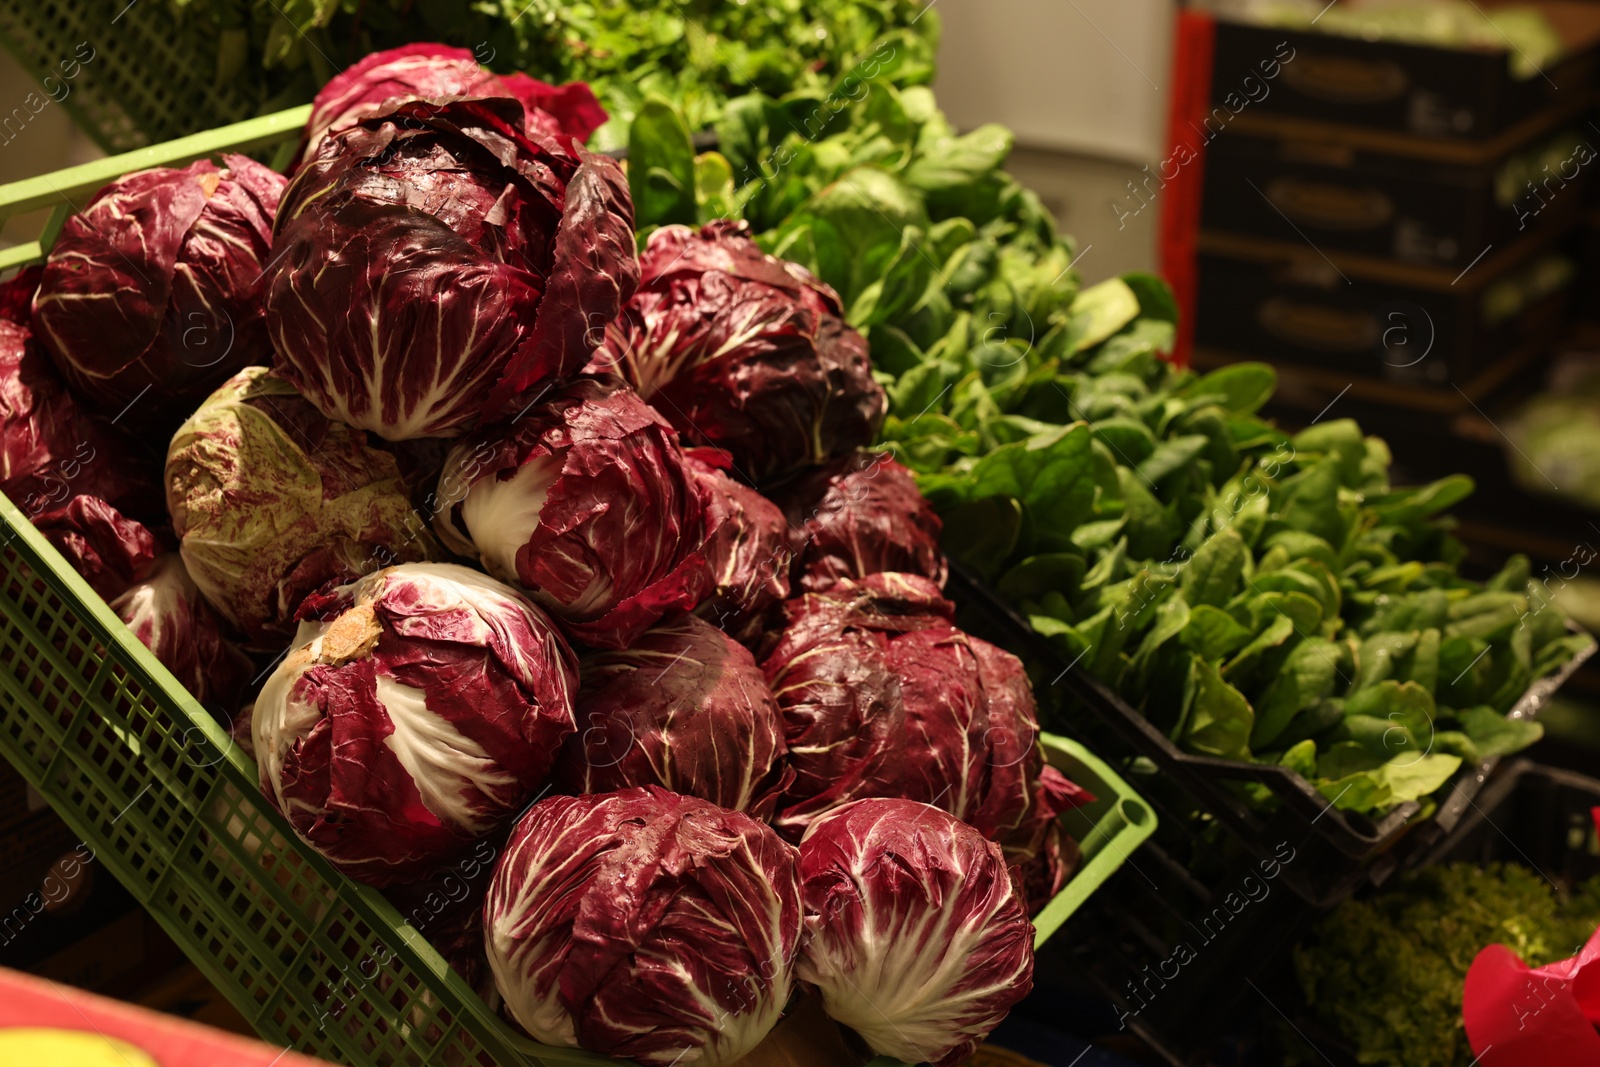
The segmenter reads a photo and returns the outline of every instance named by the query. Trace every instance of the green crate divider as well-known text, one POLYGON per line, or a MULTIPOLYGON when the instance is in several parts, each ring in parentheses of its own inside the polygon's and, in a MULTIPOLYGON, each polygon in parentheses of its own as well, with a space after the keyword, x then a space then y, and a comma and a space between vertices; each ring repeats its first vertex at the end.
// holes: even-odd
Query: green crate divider
MULTIPOLYGON (((299 839, 260 793, 255 763, 178 683, 8 499, 0 495, 0 750, 266 1039, 352 1067, 438 1064, 454 1067, 597 1067, 620 1062, 580 1051, 542 1046, 512 1031, 380 894, 341 875, 299 839)), ((138 169, 181 164, 222 151, 247 151, 285 145, 298 137, 310 110, 303 106, 0 187, 0 220, 60 203, 37 240, 0 251, 0 270, 35 262, 46 254, 68 212, 110 181, 138 169)), ((1062 817, 1082 849, 1082 866, 1036 919, 1036 945, 1042 944, 1156 827, 1155 813, 1113 770, 1071 739, 1043 734, 1048 761, 1096 795, 1096 802, 1062 817)))
POLYGON ((0 0, 0 42, 42 87, 32 108, 23 100, 5 102, 10 111, 0 112, 0 143, 14 138, 45 108, 61 107, 107 153, 121 152, 247 118, 260 110, 248 78, 234 78, 219 70, 219 39, 199 31, 194 17, 179 18, 168 0, 0 0), (70 80, 63 77, 71 60, 79 64, 70 80))
POLYGON ((1113 769, 1074 740, 1043 732, 1040 737, 1048 762, 1095 796, 1095 802, 1062 814, 1063 827, 1079 842, 1082 863, 1071 879, 1035 918, 1035 947, 1042 946, 1157 828, 1157 817, 1151 806, 1113 769))

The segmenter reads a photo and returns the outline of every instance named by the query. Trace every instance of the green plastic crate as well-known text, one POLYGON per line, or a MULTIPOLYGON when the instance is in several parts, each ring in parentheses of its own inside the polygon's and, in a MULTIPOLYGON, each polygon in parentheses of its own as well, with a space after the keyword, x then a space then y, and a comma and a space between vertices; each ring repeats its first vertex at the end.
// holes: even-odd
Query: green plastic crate
POLYGON ((1063 826, 1078 841, 1081 852, 1081 865, 1060 893, 1034 918, 1036 947, 1042 945, 1126 860, 1155 830, 1158 822, 1154 811, 1113 769, 1074 740, 1044 732, 1040 737, 1048 762, 1074 782, 1095 794, 1095 802, 1062 815, 1063 826))
MULTIPOLYGON (((351 1066, 529 1067, 613 1064, 614 1059, 532 1043, 503 1023, 379 893, 345 878, 299 840, 259 792, 255 763, 144 647, 9 500, 0 495, 0 751, 40 793, 265 1039, 351 1066)), ((135 169, 183 163, 220 151, 290 150, 310 110, 301 107, 0 187, 0 220, 54 205, 40 239, 0 251, 0 270, 36 261, 47 253, 68 214, 108 182, 135 169)), ((1109 767, 1071 740, 1044 735, 1048 760, 1095 794, 1097 802, 1064 817, 1082 849, 1084 863, 1038 918, 1036 943, 1042 943, 1156 826, 1153 812, 1109 767)))
POLYGON ((243 52, 230 59, 221 38, 199 32, 193 19, 176 18, 171 0, 0 0, 0 41, 29 75, 51 91, 52 102, 30 108, 23 100, 7 101, 0 115, 0 140, 10 140, 44 107, 63 107, 105 152, 123 152, 190 133, 242 120, 262 110, 248 78, 236 77, 243 52), (62 65, 78 60, 78 69, 62 65))

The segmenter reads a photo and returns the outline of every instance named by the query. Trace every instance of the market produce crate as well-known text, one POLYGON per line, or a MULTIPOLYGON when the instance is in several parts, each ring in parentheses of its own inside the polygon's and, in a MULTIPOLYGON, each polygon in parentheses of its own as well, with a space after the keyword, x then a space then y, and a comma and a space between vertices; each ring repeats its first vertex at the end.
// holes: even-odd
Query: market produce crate
POLYGON ((1196 345, 1245 357, 1300 364, 1332 373, 1453 391, 1449 383, 1466 381, 1514 354, 1544 350, 1560 333, 1576 267, 1558 243, 1568 228, 1557 228, 1508 247, 1474 250, 1480 260, 1462 269, 1413 266, 1297 243, 1261 240, 1207 231, 1199 239, 1196 345))
POLYGON ((1435 47, 1222 20, 1216 26, 1211 96, 1214 107, 1205 120, 1206 130, 1226 126, 1241 113, 1292 115, 1319 121, 1369 127, 1443 139, 1483 139, 1498 134, 1546 106, 1585 89, 1592 82, 1600 36, 1600 8, 1577 0, 1537 0, 1529 5, 1543 13, 1562 40, 1564 55, 1538 72, 1520 79, 1512 74, 1512 50, 1435 47))
MULTIPOLYGON (((148 651, 12 503, 0 496, 0 753, 48 800, 97 861, 118 879, 264 1038, 340 1063, 376 1067, 398 1064, 519 1067, 616 1063, 581 1051, 542 1046, 517 1034, 487 1005, 380 893, 345 878, 300 840, 260 792, 254 761, 148 651)), ((282 156, 298 137, 309 109, 301 107, 0 188, 0 220, 45 207, 55 208, 38 240, 0 251, 0 270, 20 266, 45 256, 70 211, 107 182, 133 170, 184 163, 222 150, 282 156)), ((1074 740, 1045 736, 1048 759, 1094 793, 1096 802, 1062 817, 1082 848, 1082 865, 1036 920, 1036 944, 1043 943, 1157 826, 1153 812, 1114 770, 1074 740)))
MULTIPOLYGON (((1143 798, 1154 808, 1160 826, 1176 834, 1203 831, 1211 842, 1175 865, 1193 882, 1200 851, 1218 851, 1248 865, 1275 860, 1282 865, 1282 884, 1304 902, 1317 907, 1331 906, 1364 885, 1380 882, 1453 829, 1496 764, 1493 758, 1460 773, 1431 819, 1417 819, 1421 804, 1405 801, 1377 820, 1336 808, 1301 775, 1285 767, 1187 753, 1113 690, 1063 657, 1060 650, 961 568, 952 568, 951 587, 963 611, 960 621, 969 629, 1014 650, 1032 665, 1035 687, 1058 723, 1069 723, 1102 753, 1120 753, 1143 798), (1264 787, 1274 798, 1270 812, 1246 800, 1245 790, 1264 787), (1278 849, 1285 842, 1296 857, 1285 863, 1278 849)), ((1531 718, 1595 650, 1592 644, 1556 673, 1534 682, 1507 714, 1512 718, 1531 718)))
POLYGON ((1491 247, 1503 248, 1530 234, 1570 225, 1580 212, 1600 151, 1600 138, 1580 121, 1590 104, 1588 92, 1573 95, 1569 105, 1546 110, 1514 142, 1452 143, 1372 134, 1357 127, 1332 128, 1289 119, 1242 116, 1207 146, 1201 225, 1208 230, 1292 243, 1304 241, 1326 251, 1343 251, 1460 272, 1491 247))
MULTIPOLYGON (((1392 380, 1341 373, 1339 369, 1279 361, 1274 365, 1279 387, 1263 410, 1287 427, 1303 427, 1335 402, 1341 417, 1351 417, 1365 425, 1357 410, 1386 411, 1391 417, 1418 418, 1430 425, 1472 412, 1475 405, 1487 409, 1507 395, 1523 396, 1536 387, 1555 350, 1550 343, 1521 346, 1468 377, 1451 379, 1441 383, 1392 380)), ((1203 347, 1195 349, 1191 365, 1198 371, 1210 371, 1242 360, 1239 354, 1222 349, 1203 347)), ((1474 468, 1462 461, 1449 468, 1451 473, 1474 468)), ((1372 431, 1386 437, 1381 429, 1372 431)))

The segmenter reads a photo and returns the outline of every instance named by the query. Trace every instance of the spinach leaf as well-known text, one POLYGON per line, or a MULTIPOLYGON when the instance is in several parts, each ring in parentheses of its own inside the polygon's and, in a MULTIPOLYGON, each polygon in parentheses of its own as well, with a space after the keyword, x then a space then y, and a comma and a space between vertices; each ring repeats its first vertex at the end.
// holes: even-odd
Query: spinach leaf
POLYGON ((1248 551, 1242 538, 1232 529, 1225 529, 1207 540, 1189 560, 1180 577, 1180 588, 1188 602, 1195 606, 1206 605, 1220 607, 1230 600, 1242 576, 1248 551))
POLYGON ((1247 644, 1251 638, 1251 631, 1243 626, 1225 611, 1211 605, 1200 605, 1191 608, 1189 625, 1182 631, 1180 639, 1184 645, 1206 660, 1214 663, 1247 644))
POLYGON ((1307 637, 1296 644, 1256 704, 1256 717, 1250 741, 1251 749, 1260 750, 1270 747, 1300 712, 1314 707, 1333 692, 1338 676, 1338 651, 1333 642, 1318 637, 1307 637))
POLYGON ((1199 657, 1191 657, 1191 695, 1182 740, 1187 747, 1201 753, 1245 761, 1250 758, 1249 739, 1253 726, 1254 715, 1249 703, 1240 692, 1223 679, 1215 667, 1199 657))
POLYGON ((636 224, 639 228, 673 223, 694 224, 698 221, 696 170, 696 161, 690 133, 679 113, 665 101, 653 99, 645 103, 635 118, 630 131, 628 177, 634 205, 636 224))

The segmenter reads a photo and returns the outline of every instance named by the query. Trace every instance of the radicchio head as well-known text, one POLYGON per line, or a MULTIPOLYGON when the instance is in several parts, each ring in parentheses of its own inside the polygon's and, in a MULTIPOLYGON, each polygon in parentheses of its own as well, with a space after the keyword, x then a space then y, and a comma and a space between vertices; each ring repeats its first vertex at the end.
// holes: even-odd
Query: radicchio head
POLYGON ((750 652, 721 631, 689 614, 657 623, 624 650, 599 652, 583 658, 577 706, 578 732, 568 738, 554 776, 559 788, 576 793, 606 792, 633 786, 656 785, 768 820, 789 777, 784 761, 783 725, 774 699, 750 652))
POLYGON ((220 383, 245 365, 269 362, 272 356, 257 284, 269 255, 272 226, 286 179, 243 155, 224 155, 222 169, 204 159, 179 170, 160 168, 132 173, 101 190, 82 213, 69 218, 51 250, 34 303, 34 322, 58 369, 81 397, 121 425, 164 437, 220 383))
POLYGON ((999 846, 938 808, 906 800, 868 798, 835 809, 813 822, 799 846, 808 935, 799 966, 801 977, 819 987, 827 1014, 852 1028, 877 1053, 908 1062, 948 1067, 964 1062, 1032 986, 1034 930, 1011 881, 999 846))
POLYGON ((872 377, 866 341, 844 321, 837 295, 803 268, 764 254, 750 238, 745 224, 721 220, 696 231, 676 224, 654 231, 642 256, 640 289, 606 333, 606 348, 596 354, 594 365, 612 365, 694 445, 718 447, 732 454, 734 473, 757 486, 871 443, 884 416, 885 393, 872 377))
POLYGON ((321 414, 283 379, 264 368, 248 368, 223 385, 173 436, 166 462, 167 500, 189 576, 218 611, 263 650, 279 650, 294 628, 292 619, 303 597, 330 581, 345 581, 395 562, 436 558, 440 550, 412 508, 393 456, 369 445, 364 434, 321 414))
POLYGON ((824 589, 840 578, 856 579, 886 571, 922 575, 942 588, 948 568, 939 544, 942 524, 936 512, 919 491, 912 473, 885 453, 858 451, 803 475, 774 493, 785 509, 795 550, 795 584, 805 592, 824 589))
POLYGON ((514 818, 544 784, 563 739, 574 730, 571 695, 577 681, 572 653, 548 619, 519 592, 469 568, 448 564, 409 564, 386 569, 308 600, 294 648, 269 678, 255 704, 252 725, 263 788, 301 837, 353 877, 380 886, 426 878, 482 836, 514 818))
POLYGON ((510 98, 395 102, 326 139, 286 191, 275 231, 272 262, 263 276, 266 309, 281 372, 328 416, 393 440, 459 436, 483 418, 503 413, 525 389, 579 370, 638 281, 628 186, 615 162, 524 129, 524 107, 510 98))
POLYGON ((577 639, 597 647, 624 648, 650 625, 672 612, 693 609, 709 590, 706 551, 711 519, 705 488, 688 473, 673 429, 617 379, 578 378, 546 393, 511 424, 491 428, 460 442, 448 457, 439 483, 452 493, 434 519, 435 530, 451 549, 479 560, 491 574, 527 589, 577 639))
POLYGON ((687 1063, 715 1067, 736 1062, 759 1043, 778 1019, 794 987, 793 967, 800 940, 802 918, 795 850, 763 824, 743 814, 652 786, 590 796, 548 798, 532 808, 516 826, 484 909, 488 958, 509 1014, 537 1039, 549 1044, 581 1048, 655 1067, 687 1063))
POLYGON ((905 798, 936 805, 995 841, 1015 845, 1019 864, 1038 851, 1058 813, 1086 796, 1043 760, 1033 695, 1022 664, 1013 656, 953 626, 953 608, 930 580, 918 576, 884 573, 797 598, 786 605, 788 625, 762 666, 783 712, 795 781, 784 798, 775 826, 796 840, 814 818, 849 801, 871 797, 905 798))

